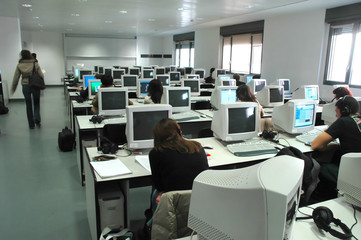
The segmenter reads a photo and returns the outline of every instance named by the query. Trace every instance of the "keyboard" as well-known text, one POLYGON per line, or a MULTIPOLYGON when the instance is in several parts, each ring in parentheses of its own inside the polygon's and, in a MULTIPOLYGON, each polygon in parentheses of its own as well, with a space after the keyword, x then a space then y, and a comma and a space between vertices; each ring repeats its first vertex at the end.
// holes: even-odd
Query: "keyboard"
POLYGON ((310 145, 316 137, 320 135, 323 131, 322 131, 318 129, 313 129, 313 130, 306 132, 300 135, 296 136, 296 140, 297 140, 305 144, 310 145))
POLYGON ((263 140, 259 140, 255 141, 248 141, 239 143, 229 144, 227 145, 227 149, 236 156, 243 157, 247 157, 266 154, 276 154, 278 151, 274 147, 274 146, 267 141, 263 140))
POLYGON ((173 119, 175 119, 177 121, 186 121, 191 120, 198 119, 200 118, 199 114, 191 111, 187 112, 177 113, 172 115, 173 119))

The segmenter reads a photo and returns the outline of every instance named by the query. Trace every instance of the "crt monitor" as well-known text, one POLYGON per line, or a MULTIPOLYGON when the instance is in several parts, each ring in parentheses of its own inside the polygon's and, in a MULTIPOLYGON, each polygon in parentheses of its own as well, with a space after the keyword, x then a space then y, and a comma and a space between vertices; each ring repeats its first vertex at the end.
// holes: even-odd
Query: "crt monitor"
POLYGON ((158 80, 162 83, 163 86, 169 86, 170 82, 170 78, 169 74, 166 74, 162 75, 157 75, 156 78, 158 80))
POLYGON ((266 80, 267 79, 253 79, 248 83, 247 84, 249 87, 252 93, 255 94, 260 91, 267 85, 266 80))
POLYGON ((179 82, 181 78, 181 76, 180 72, 169 72, 170 80, 172 82, 179 82))
POLYGON ((258 114, 258 104, 254 102, 236 102, 234 103, 229 103, 221 104, 219 109, 216 111, 214 111, 213 117, 211 125, 211 129, 215 137, 222 140, 226 142, 246 140, 250 139, 254 137, 258 136, 258 123, 259 119, 258 114))
POLYGON ((237 95, 236 90, 237 92, 237 87, 231 86, 217 86, 214 90, 211 95, 210 102, 213 107, 213 108, 218 109, 220 108, 221 103, 237 102, 237 95))
POLYGON ((124 115, 125 113, 125 109, 128 104, 128 89, 126 88, 100 88, 98 92, 98 97, 99 115, 105 116, 120 115, 124 115))
POLYGON ((331 124, 337 120, 335 108, 335 105, 337 101, 333 101, 335 102, 328 103, 323 105, 322 111, 321 118, 324 122, 324 124, 330 126, 331 124))
POLYGON ((165 104, 147 104, 145 105, 135 105, 127 106, 126 111, 127 124, 126 125, 126 133, 128 148, 135 149, 144 149, 153 148, 154 144, 153 129, 156 123, 161 120, 165 118, 172 118, 172 106, 165 104))
POLYGON ((137 67, 130 67, 129 70, 129 75, 135 75, 139 76, 140 74, 140 69, 137 67))
POLYGON ((316 107, 317 103, 313 100, 297 99, 293 99, 281 106, 275 107, 272 114, 272 121, 276 128, 277 129, 283 130, 288 133, 293 134, 297 134, 307 132, 313 129, 315 124, 316 116, 316 107))
POLYGON ((79 80, 84 80, 83 76, 86 75, 92 75, 92 73, 93 75, 92 70, 90 70, 80 69, 79 72, 79 80))
POLYGON ((191 74, 192 74, 193 70, 193 68, 191 67, 185 67, 184 70, 186 75, 191 74))
POLYGON ((102 66, 98 66, 98 73, 100 74, 104 74, 104 67, 102 66))
POLYGON ((156 67, 155 70, 155 74, 157 75, 161 75, 165 74, 165 68, 163 67, 156 67))
POLYGON ((137 84, 138 76, 136 75, 122 75, 122 78, 121 83, 122 87, 128 87, 126 88, 136 90, 137 86, 137 84))
POLYGON ((198 239, 204 239, 210 240, 219 239, 247 239, 278 240, 293 239, 293 231, 295 224, 296 213, 298 208, 300 199, 304 165, 303 160, 288 156, 278 156, 251 166, 242 168, 225 170, 208 170, 204 171, 197 176, 193 183, 190 205, 188 217, 188 227, 197 232, 198 239))
POLYGON ((161 103, 164 104, 170 104, 172 107, 172 111, 175 112, 181 112, 190 111, 191 109, 190 91, 190 87, 171 87, 167 86, 169 87, 163 87, 163 94, 161 99, 161 103))
POLYGON ((192 96, 199 96, 200 94, 200 80, 198 79, 184 79, 180 81, 182 82, 181 83, 182 87, 190 87, 191 95, 192 96))
POLYGON ((290 79, 277 79, 276 82, 275 86, 276 85, 283 86, 284 88, 284 93, 287 94, 291 93, 290 86, 290 79))
POLYGON ((167 74, 171 71, 171 67, 165 67, 165 74, 167 74))
POLYGON ((292 97, 292 99, 305 99, 314 100, 318 102, 319 100, 319 86, 317 85, 302 85, 297 91, 293 92, 292 97))
POLYGON ((148 91, 149 84, 151 80, 149 79, 138 79, 137 88, 137 97, 140 98, 145 98, 146 95, 147 97, 148 91))
POLYGON ((123 69, 113 69, 112 73, 113 75, 113 79, 116 80, 121 80, 122 75, 126 74, 125 73, 125 70, 123 69))
POLYGON ((98 91, 101 85, 101 81, 97 79, 93 80, 89 80, 88 83, 88 97, 89 99, 93 99, 96 94, 98 91))
POLYGON ((123 74, 128 74, 129 67, 122 67, 121 65, 120 69, 124 69, 125 73, 123 74))
POLYGON ((154 77, 154 70, 152 69, 143 69, 142 72, 142 78, 145 79, 153 79, 154 77))
POLYGON ((202 80, 204 78, 206 74, 206 70, 204 69, 194 69, 194 74, 198 74, 202 80))
POLYGON ((94 66, 94 71, 92 72, 97 73, 98 73, 98 66, 94 66))
POLYGON ((284 104, 284 90, 283 86, 273 85, 267 85, 269 86, 265 86, 262 90, 257 93, 257 99, 262 106, 265 107, 272 107, 279 106, 284 104))
POLYGON ((236 86, 236 80, 234 79, 229 79, 227 80, 222 80, 221 82, 222 86, 236 86))
POLYGON ((105 67, 104 70, 104 75, 114 76, 113 75, 112 73, 113 69, 114 68, 109 67, 105 67))
POLYGON ((74 77, 78 77, 79 79, 79 74, 80 68, 75 66, 72 66, 72 70, 74 77))
POLYGON ((187 74, 186 77, 186 79, 200 79, 200 76, 197 74, 187 74))
POLYGON ((181 76, 183 76, 185 75, 185 69, 183 68, 178 68, 175 70, 181 74, 181 76))
POLYGON ((224 69, 218 69, 214 70, 216 71, 216 77, 218 77, 220 75, 226 75, 226 70, 224 69))
POLYGON ((95 76, 93 75, 83 75, 83 89, 85 89, 89 86, 88 85, 89 80, 94 80, 95 78, 95 76))

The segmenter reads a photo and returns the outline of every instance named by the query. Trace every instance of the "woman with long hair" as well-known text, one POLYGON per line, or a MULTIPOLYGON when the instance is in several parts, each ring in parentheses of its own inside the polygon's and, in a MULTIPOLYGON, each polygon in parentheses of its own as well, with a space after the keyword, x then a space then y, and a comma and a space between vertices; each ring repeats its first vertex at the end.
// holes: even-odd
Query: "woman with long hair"
POLYGON ((241 85, 237 88, 236 92, 238 101, 241 102, 256 102, 258 105, 259 116, 260 118, 263 117, 264 113, 263 109, 259 102, 255 96, 247 85, 241 85))
POLYGON ((40 89, 29 86, 29 78, 32 74, 33 68, 34 68, 40 76, 44 78, 43 73, 38 63, 33 58, 30 51, 26 50, 22 50, 20 54, 21 59, 20 59, 15 71, 11 88, 11 95, 15 92, 20 78, 21 76, 22 91, 25 99, 27 116, 29 128, 34 130, 35 124, 39 127, 41 126, 40 105, 40 89))
POLYGON ((157 104, 161 102, 161 98, 163 93, 163 87, 161 81, 157 79, 154 79, 149 82, 148 90, 148 94, 145 98, 144 103, 147 104, 157 104))

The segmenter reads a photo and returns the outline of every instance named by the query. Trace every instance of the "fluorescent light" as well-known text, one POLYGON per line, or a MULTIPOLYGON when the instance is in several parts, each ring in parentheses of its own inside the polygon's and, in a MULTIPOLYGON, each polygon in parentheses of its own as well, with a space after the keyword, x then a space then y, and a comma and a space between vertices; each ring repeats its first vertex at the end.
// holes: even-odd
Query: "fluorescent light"
POLYGON ((22 6, 27 8, 31 8, 33 6, 30 4, 22 4, 22 6))
POLYGON ((150 22, 154 22, 156 20, 151 18, 147 20, 150 22))
POLYGON ((73 13, 73 14, 70 15, 74 17, 79 17, 81 15, 77 13, 73 13))
POLYGON ((119 13, 124 14, 128 13, 127 12, 126 10, 120 10, 119 13))
POLYGON ((108 20, 104 22, 108 24, 112 23, 112 21, 108 20))

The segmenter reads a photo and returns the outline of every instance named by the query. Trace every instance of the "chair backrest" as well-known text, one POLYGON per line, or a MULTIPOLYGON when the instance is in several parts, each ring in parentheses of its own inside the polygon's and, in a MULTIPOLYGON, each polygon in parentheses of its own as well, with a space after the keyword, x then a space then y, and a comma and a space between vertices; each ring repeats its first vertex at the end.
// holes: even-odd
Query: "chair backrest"
POLYGON ((189 236, 193 231, 187 227, 188 219, 189 208, 191 195, 192 190, 184 190, 182 191, 174 191, 163 193, 161 197, 156 210, 153 216, 153 221, 151 235, 151 239, 155 240, 174 239, 189 236))
POLYGON ((125 129, 126 125, 124 124, 105 124, 103 128, 103 136, 104 136, 110 140, 112 142, 118 145, 125 144, 127 141, 125 133, 125 129))

